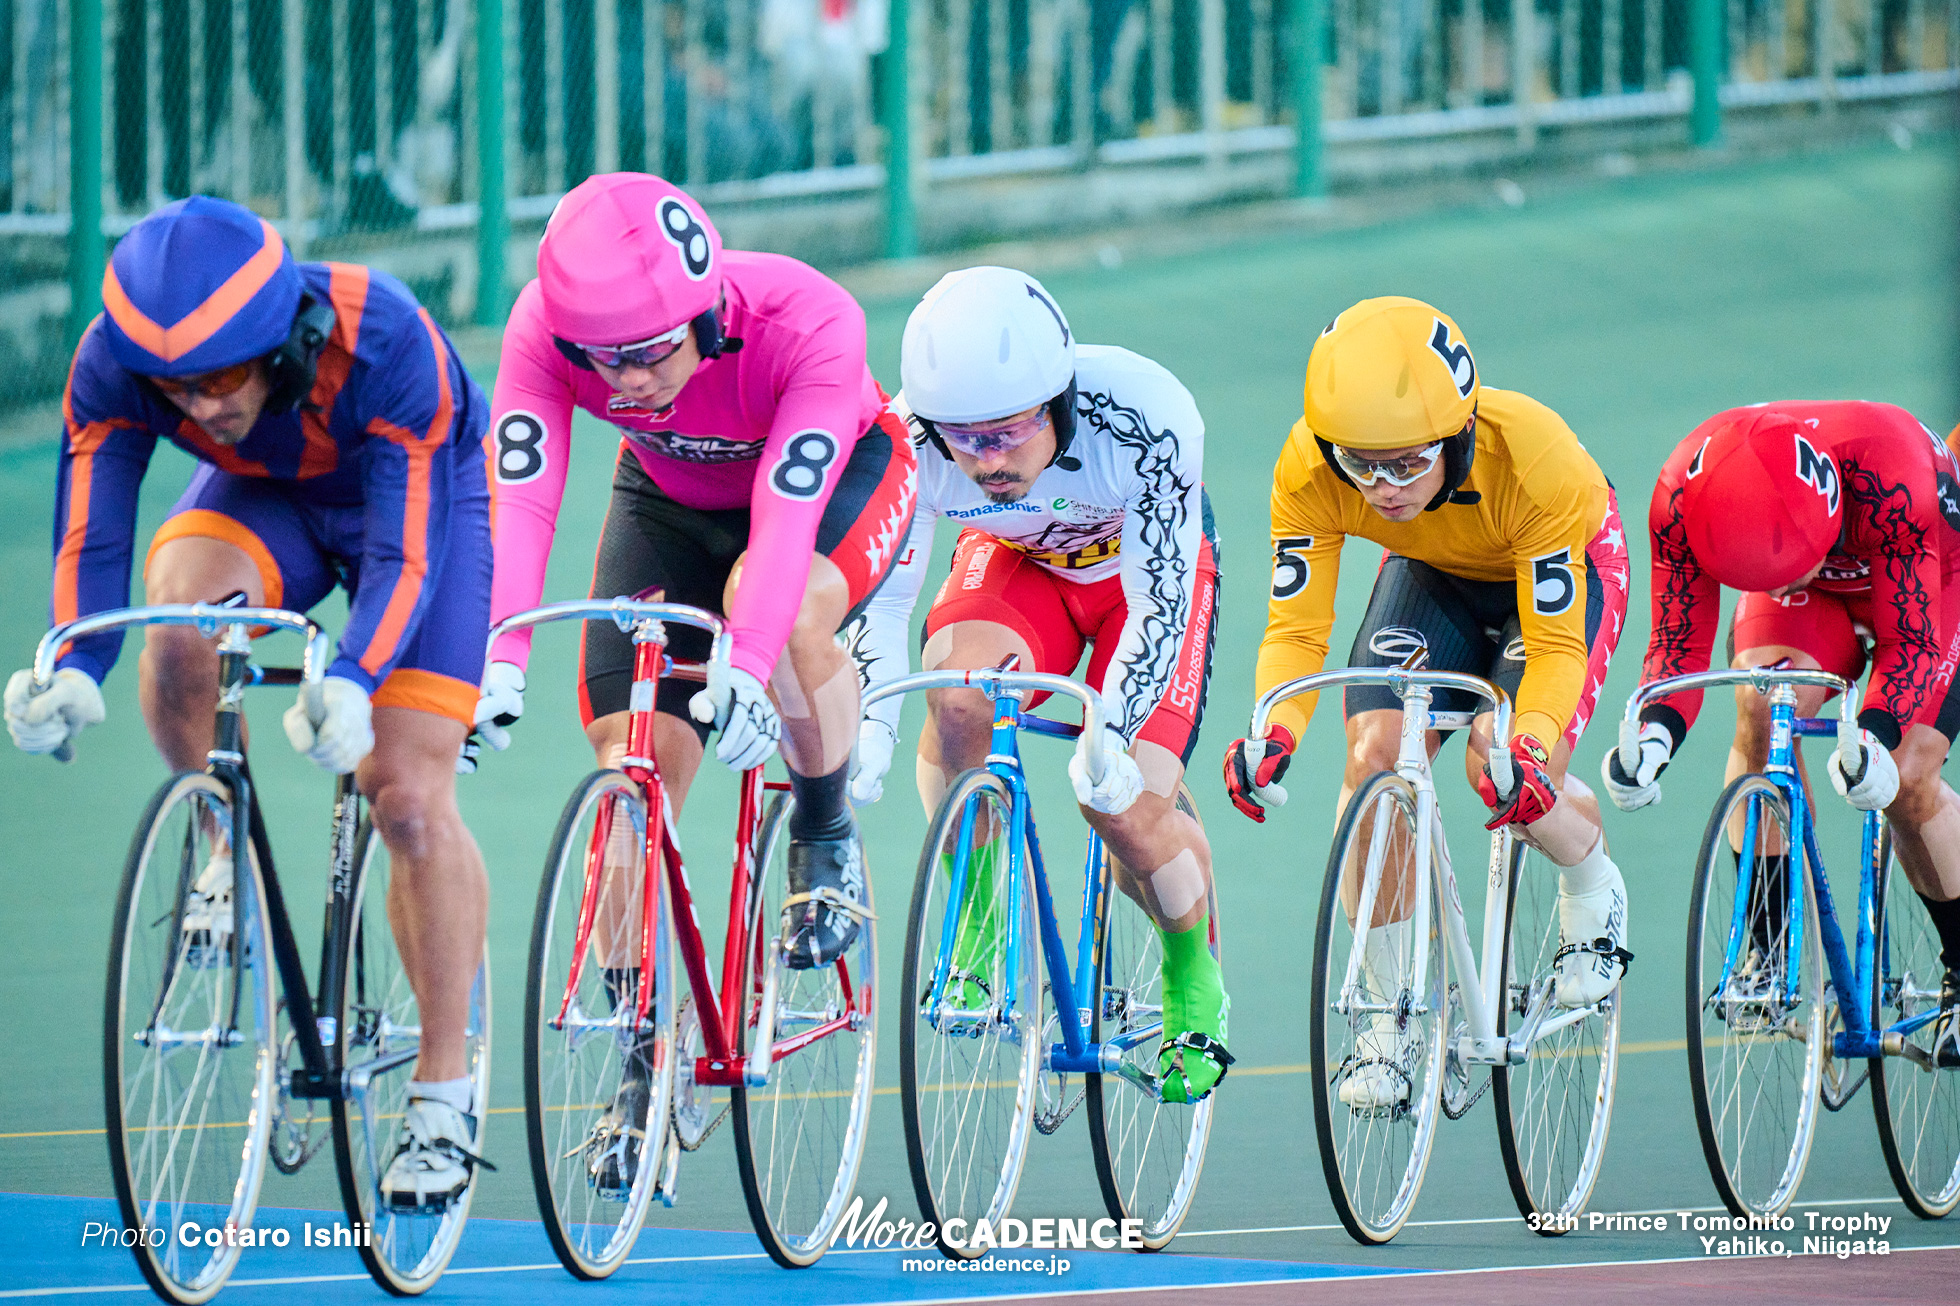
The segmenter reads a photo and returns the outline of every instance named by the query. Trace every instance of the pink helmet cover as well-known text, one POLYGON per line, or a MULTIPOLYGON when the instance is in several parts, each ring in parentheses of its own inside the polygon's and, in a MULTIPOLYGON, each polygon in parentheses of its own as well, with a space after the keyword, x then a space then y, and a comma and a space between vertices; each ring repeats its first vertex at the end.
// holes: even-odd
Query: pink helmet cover
POLYGON ((687 323, 718 305, 722 289, 721 242, 718 232, 694 199, 665 179, 642 173, 616 173, 591 176, 564 196, 551 215, 539 247, 538 270, 547 326, 560 339, 580 344, 609 345, 643 340, 687 323))

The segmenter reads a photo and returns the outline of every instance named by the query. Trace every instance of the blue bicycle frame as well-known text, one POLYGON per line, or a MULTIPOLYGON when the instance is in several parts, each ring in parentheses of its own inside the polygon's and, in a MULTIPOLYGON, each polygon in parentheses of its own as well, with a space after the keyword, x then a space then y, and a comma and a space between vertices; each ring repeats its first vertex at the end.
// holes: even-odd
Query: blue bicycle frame
MULTIPOLYGON (((1834 1037, 1833 1052, 1839 1058, 1874 1058, 1903 1045, 1904 1038, 1938 1018, 1937 1008, 1875 1030, 1866 1003, 1876 968, 1887 963, 1886 942, 1877 932, 1878 882, 1884 846, 1880 812, 1863 813, 1856 953, 1846 947, 1819 846, 1809 796, 1796 769, 1796 740, 1805 736, 1835 738, 1856 719, 1857 687, 1827 673, 1760 668, 1752 671, 1708 673, 1670 678, 1642 686, 1629 704, 1621 730, 1622 766, 1637 729, 1637 712, 1643 703, 1674 693, 1726 683, 1751 683, 1770 696, 1771 736, 1764 776, 1788 802, 1793 840, 1800 845, 1802 855, 1787 858, 1786 904, 1801 904, 1802 877, 1807 867, 1817 903, 1820 935, 1845 1028, 1834 1037), (1838 688, 1846 695, 1839 719, 1797 717, 1794 690, 1798 683, 1838 688)), ((1738 855, 1738 878, 1722 971, 1715 992, 1724 992, 1751 936, 1748 915, 1762 803, 1752 798, 1746 813, 1738 855)), ((1797 1002, 1805 922, 1800 908, 1792 917, 1787 935, 1783 1001, 1797 1002)))
MULTIPOLYGON (((1041 948, 1060 1020, 1061 1042, 1048 1048, 1047 1069, 1058 1072, 1135 1074, 1122 1057, 1129 1048, 1161 1036, 1162 1022, 1125 1031, 1119 1038, 1098 1044, 1090 1039, 1094 1010, 1083 1003, 1098 991, 1093 944, 1102 894, 1102 843, 1092 829, 1088 839, 1078 941, 1072 965, 1060 933, 1034 821, 1018 744, 1021 729, 1070 740, 1080 737, 1083 728, 1021 711, 1024 690, 1007 681, 1029 681, 1028 673, 973 673, 973 685, 989 695, 994 708, 991 747, 984 767, 1003 782, 1009 793, 1008 910, 1003 945, 1008 983, 1001 1012, 1012 1039, 1013 1023, 1005 1018, 1022 998, 1015 988, 1022 948, 1029 946, 1022 927, 1026 888, 1022 870, 1024 852, 1031 859, 1041 948)), ((943 999, 951 968, 961 913, 950 911, 942 924, 928 1010, 944 1013, 943 999)), ((964 903, 977 802, 969 801, 960 818, 957 856, 952 871, 948 902, 964 903)), ((1039 1031, 1038 1017, 1027 1026, 1039 1031)))

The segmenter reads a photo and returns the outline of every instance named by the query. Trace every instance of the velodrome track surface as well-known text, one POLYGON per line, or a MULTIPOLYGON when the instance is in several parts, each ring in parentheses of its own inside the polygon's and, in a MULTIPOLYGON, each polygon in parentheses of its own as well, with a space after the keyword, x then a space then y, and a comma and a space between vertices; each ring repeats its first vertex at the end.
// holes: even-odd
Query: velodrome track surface
MULTIPOLYGON (((504 1168, 485 1178, 459 1267, 438 1295, 568 1300, 729 1288, 752 1299, 869 1301, 1127 1289, 1144 1306, 1152 1288, 1286 1280, 1204 1293, 1225 1302, 1319 1302, 1358 1296, 1353 1282, 1292 1282, 1327 1273, 1606 1264, 1617 1268, 1408 1279, 1394 1288, 1401 1300, 1538 1301, 1580 1292, 1603 1301, 1956 1300, 1960 1225, 1916 1222, 1891 1195, 1865 1097, 1824 1120, 1796 1214, 1892 1216, 1891 1247, 1946 1247, 1882 1260, 1707 1261, 1693 1232, 1530 1235, 1513 1213, 1486 1104, 1442 1130, 1415 1221, 1388 1249, 1361 1250, 1339 1230, 1324 1192, 1308 1104, 1304 992, 1342 741, 1336 717, 1321 714, 1288 778, 1294 801, 1262 828, 1233 814, 1217 783, 1217 754, 1244 725, 1266 588, 1265 519, 1269 466, 1298 407, 1305 351, 1332 313, 1367 294, 1406 293, 1433 299, 1461 322, 1488 383, 1528 392, 1563 413, 1620 489, 1637 560, 1652 471, 1681 435, 1721 406, 1780 397, 1871 397, 1901 402, 1943 433, 1960 417, 1953 289, 1953 140, 1929 138, 1907 153, 1890 147, 1569 187, 1512 210, 1492 203, 1313 238, 1269 234, 1208 251, 1043 274, 1082 339, 1123 344, 1165 362, 1193 390, 1207 419, 1207 477, 1223 534, 1224 595, 1209 719, 1191 770, 1215 843, 1238 1065, 1224 1085, 1205 1177, 1186 1233, 1164 1257, 1080 1257, 1067 1275, 905 1273, 891 1253, 838 1256, 795 1276, 758 1259, 724 1129, 685 1165, 680 1206, 655 1210, 633 1264, 614 1285, 580 1288, 555 1268, 537 1226, 522 1142, 517 1008, 536 879, 559 802, 590 763, 576 720, 571 631, 542 635, 517 746, 462 783, 462 804, 492 867, 492 959, 500 995, 489 1155, 504 1168)), ((126 1252, 79 1250, 80 1223, 114 1210, 101 1130, 99 1010, 109 914, 131 823, 163 773, 139 722, 132 655, 106 685, 110 722, 86 735, 70 769, 0 748, 0 1191, 0 1291, 138 1285, 126 1252)), ((1619 1103, 1596 1212, 1709 1210, 1716 1202, 1694 1136, 1681 1038, 1681 942, 1694 843, 1719 782, 1730 716, 1718 702, 1667 779, 1665 803, 1633 817, 1610 812, 1607 829, 1632 891, 1634 969, 1628 984, 1619 1103)), ((0 671, 24 664, 44 619, 53 441, 0 436, 0 671)), ((282 690, 256 696, 257 771, 302 939, 315 939, 328 790, 281 742, 282 690)), ((886 993, 896 991, 905 908, 924 824, 901 760, 885 801, 862 817, 880 910, 886 993)), ((607 489, 612 441, 584 422, 547 595, 583 595, 607 489)), ((1080 1112, 1054 1137, 1035 1139, 1017 1216, 1099 1214, 1080 1112)), ((349 1252, 250 1253, 229 1291, 374 1299, 349 1252)), ((681 825, 707 929, 719 931, 733 784, 709 767, 681 825)), ((912 1212, 898 1117, 895 1011, 886 1005, 879 1090, 861 1192, 912 1212)), ((338 1208, 325 1157, 296 1179, 269 1178, 264 1202, 296 1212, 338 1208)), ((893 390, 907 299, 867 300, 874 371, 893 390)), ((1601 713, 1610 719, 1633 686, 1646 631, 1644 569, 1601 713)), ((1455 748, 1438 765, 1461 867, 1482 864, 1455 748)), ((1348 556, 1334 649, 1345 652, 1379 551, 1357 544, 1348 556)), ((189 459, 160 452, 143 497, 145 539, 189 474, 189 459)), ((1071 897, 1070 812, 1052 799, 1041 810, 1059 898, 1071 897)), ((1845 856, 1856 828, 1842 809, 1825 804, 1826 855, 1845 856)), ((1032 742, 1035 769, 1060 793, 1061 752, 1032 742)), ((1590 780, 1611 732, 1594 726, 1576 764, 1590 780)), ((1461 884, 1474 917, 1483 877, 1461 884)))

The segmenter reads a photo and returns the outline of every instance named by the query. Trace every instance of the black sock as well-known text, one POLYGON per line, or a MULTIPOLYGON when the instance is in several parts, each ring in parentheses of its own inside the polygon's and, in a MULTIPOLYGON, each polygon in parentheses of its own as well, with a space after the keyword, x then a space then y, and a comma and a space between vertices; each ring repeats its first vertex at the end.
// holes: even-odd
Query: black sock
POLYGON ((848 761, 827 776, 807 777, 790 770, 790 779, 795 805, 789 819, 789 829, 792 839, 798 841, 827 840, 847 837, 854 827, 847 801, 847 790, 850 766, 848 761))
MULTIPOLYGON (((601 974, 610 1005, 615 1012, 624 1003, 634 1000, 639 969, 635 968, 602 967, 601 974)), ((627 1078, 650 1078, 657 1041, 657 1029, 649 1028, 642 1031, 636 1040, 628 1067, 627 1078)), ((652 1024, 652 1005, 649 1001, 649 1024, 652 1024)))
POLYGON ((1942 961, 1948 970, 1960 970, 1960 899, 1941 901, 1934 900, 1921 893, 1920 897, 1932 919, 1940 938, 1942 946, 1942 961))
POLYGON ((1750 890, 1749 921, 1753 942, 1765 955, 1769 954, 1774 937, 1782 931, 1787 914, 1789 853, 1758 854, 1750 890))

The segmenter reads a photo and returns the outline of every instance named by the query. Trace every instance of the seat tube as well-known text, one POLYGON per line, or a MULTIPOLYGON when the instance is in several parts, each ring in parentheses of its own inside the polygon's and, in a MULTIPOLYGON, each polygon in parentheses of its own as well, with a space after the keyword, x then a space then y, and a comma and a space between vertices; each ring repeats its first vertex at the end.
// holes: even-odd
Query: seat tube
POLYGON ((1097 926, 1104 892, 1113 895, 1122 891, 1115 883, 1114 861, 1112 857, 1108 887, 1104 889, 1101 865, 1107 854, 1099 836, 1091 829, 1087 843, 1081 916, 1078 934, 1076 976, 1078 1019, 1084 1044, 1088 1041, 1093 1021, 1093 1007, 1101 1002, 1102 986, 1108 977, 1097 963, 1097 926))
POLYGON ((1875 810, 1864 813, 1862 832, 1861 878, 1854 981, 1858 994, 1870 994, 1884 960, 1880 955, 1881 945, 1877 932, 1880 856, 1882 849, 1882 815, 1875 810))

